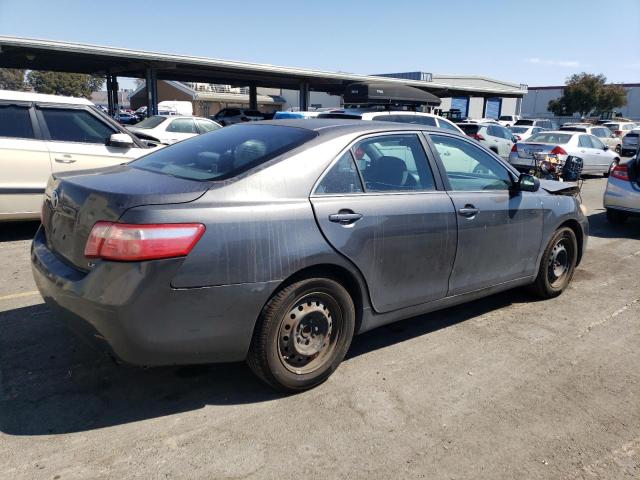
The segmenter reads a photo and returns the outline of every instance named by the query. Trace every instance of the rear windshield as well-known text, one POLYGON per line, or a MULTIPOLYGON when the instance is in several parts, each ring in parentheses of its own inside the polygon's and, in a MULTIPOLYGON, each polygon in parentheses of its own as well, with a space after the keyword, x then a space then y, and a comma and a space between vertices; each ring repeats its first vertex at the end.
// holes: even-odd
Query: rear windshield
POLYGON ((479 125, 475 124, 458 124, 458 128, 459 127, 466 133, 464 134, 471 135, 477 133, 480 127, 479 125))
POLYGON ((540 143, 561 144, 567 144, 573 136, 571 134, 549 133, 545 132, 543 133, 539 133, 532 136, 527 139, 527 143, 536 142, 540 143))
POLYGON ((560 128, 560 130, 565 131, 570 131, 581 132, 586 133, 587 131, 585 127, 578 127, 568 126, 564 126, 560 128))
POLYGON ((509 128, 509 130, 513 133, 525 133, 530 129, 527 127, 522 127, 514 126, 509 128))
POLYGON ((133 167, 193 180, 220 180, 229 178, 278 156, 318 136, 315 131, 292 127, 268 125, 249 125, 245 124, 219 129, 164 148, 130 163, 133 167))
POLYGON ((337 113, 323 113, 319 114, 317 118, 334 119, 352 119, 359 120, 363 117, 361 115, 344 113, 340 113, 336 112, 337 113))
POLYGON ((508 121, 512 120, 512 116, 508 115, 504 116, 504 115, 499 117, 499 120, 504 121, 508 121))
POLYGON ((516 122, 516 125, 526 125, 533 126, 534 124, 534 120, 527 120, 521 119, 516 122))
POLYGON ((259 116, 261 117, 265 115, 261 112, 256 110, 245 110, 244 113, 245 115, 252 116, 259 116))
POLYGON ((607 123, 603 125, 613 131, 614 130, 620 130, 620 124, 616 123, 607 123))
POLYGON ((136 128, 147 129, 151 129, 156 127, 166 120, 166 118, 161 116, 151 116, 143 120, 135 125, 136 128))

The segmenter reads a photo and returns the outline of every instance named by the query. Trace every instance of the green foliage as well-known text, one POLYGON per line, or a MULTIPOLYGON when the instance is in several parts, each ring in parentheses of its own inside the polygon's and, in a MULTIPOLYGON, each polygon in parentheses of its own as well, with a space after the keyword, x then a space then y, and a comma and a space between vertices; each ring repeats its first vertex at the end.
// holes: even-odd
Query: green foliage
POLYGON ((27 75, 27 82, 36 92, 41 93, 90 98, 93 92, 100 90, 105 81, 103 77, 94 76, 85 74, 68 73, 45 71, 30 71, 27 75))
POLYGON ((0 89, 11 90, 24 90, 25 86, 25 82, 24 80, 25 74, 25 70, 15 69, 10 69, 0 68, 0 89))
POLYGON ((556 100, 551 100, 548 105, 548 110, 559 116, 567 116, 577 112, 586 117, 592 111, 602 112, 609 111, 623 106, 627 104, 627 97, 625 89, 619 85, 607 85, 605 76, 601 74, 599 75, 589 74, 583 73, 573 75, 567 80, 562 97, 556 100))

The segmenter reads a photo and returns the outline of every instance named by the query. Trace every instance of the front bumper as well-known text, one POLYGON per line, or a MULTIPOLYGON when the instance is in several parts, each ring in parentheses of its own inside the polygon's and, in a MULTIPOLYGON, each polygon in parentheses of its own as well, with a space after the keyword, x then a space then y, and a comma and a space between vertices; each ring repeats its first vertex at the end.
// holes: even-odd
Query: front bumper
POLYGON ((171 281, 184 259, 173 259, 133 263, 117 262, 98 262, 94 269, 88 273, 75 269, 60 259, 47 247, 43 227, 39 228, 31 249, 32 270, 36 284, 46 303, 63 322, 81 336, 128 363, 139 365, 167 365, 240 361, 245 358, 259 313, 276 286, 278 282, 251 283, 200 288, 176 289, 171 287, 171 281))

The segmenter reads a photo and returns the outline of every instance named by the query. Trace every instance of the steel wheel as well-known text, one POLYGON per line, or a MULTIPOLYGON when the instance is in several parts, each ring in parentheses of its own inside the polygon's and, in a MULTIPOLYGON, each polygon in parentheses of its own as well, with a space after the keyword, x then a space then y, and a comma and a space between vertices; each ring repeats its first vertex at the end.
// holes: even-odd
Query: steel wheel
POLYGON ((576 266, 578 258, 578 245, 575 232, 570 227, 562 227, 553 234, 546 247, 543 253, 538 274, 530 289, 541 298, 552 298, 561 294, 568 286, 573 276, 576 266))
POLYGON ((571 247, 565 238, 560 238, 552 248, 548 263, 548 279, 549 283, 552 287, 556 287, 564 281, 564 277, 570 269, 570 259, 572 255, 569 250, 571 247))
POLYGON ((285 367, 290 371, 297 374, 304 374, 312 372, 321 367, 332 354, 339 336, 342 322, 339 309, 331 297, 323 293, 318 292, 306 295, 295 303, 281 324, 279 332, 279 343, 278 350, 280 359, 285 367))

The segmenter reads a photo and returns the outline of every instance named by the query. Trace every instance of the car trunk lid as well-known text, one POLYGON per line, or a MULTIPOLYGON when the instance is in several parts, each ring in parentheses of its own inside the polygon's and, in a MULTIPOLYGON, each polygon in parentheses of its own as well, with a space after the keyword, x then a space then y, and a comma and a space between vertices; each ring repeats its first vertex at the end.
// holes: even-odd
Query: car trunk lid
POLYGON ((193 181, 130 167, 125 164, 115 167, 97 170, 89 170, 63 174, 53 174, 45 192, 45 200, 42 211, 42 219, 46 234, 48 247, 55 253, 76 267, 84 270, 88 269, 88 262, 84 255, 84 249, 91 229, 97 221, 117 221, 125 211, 133 207, 144 205, 184 203, 194 201, 205 193, 210 186, 209 182, 193 181))
POLYGON ((537 143, 516 143, 515 145, 517 149, 518 156, 521 158, 525 158, 532 159, 534 153, 550 153, 556 145, 551 144, 537 143))

